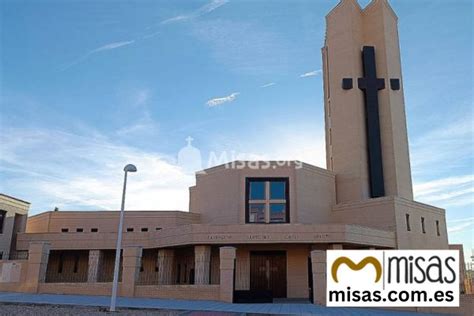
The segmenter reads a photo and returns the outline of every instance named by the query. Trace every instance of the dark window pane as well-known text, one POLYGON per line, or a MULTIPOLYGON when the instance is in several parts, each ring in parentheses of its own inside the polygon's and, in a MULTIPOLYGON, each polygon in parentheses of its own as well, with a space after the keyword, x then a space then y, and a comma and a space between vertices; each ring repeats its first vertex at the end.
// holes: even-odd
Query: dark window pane
POLYGON ((261 200, 265 199, 265 182, 263 181, 251 181, 250 184, 250 192, 249 199, 254 200, 261 200))
POLYGON ((0 234, 4 233, 3 232, 3 229, 6 215, 6 211, 0 210, 0 234))
POLYGON ((249 203, 249 222, 252 223, 264 223, 265 221, 265 204, 261 203, 249 203))
POLYGON ((286 222, 286 204, 282 203, 271 203, 270 206, 270 222, 286 222))
POLYGON ((286 199, 285 193, 286 193, 285 187, 286 183, 283 181, 271 181, 270 184, 270 199, 286 199))

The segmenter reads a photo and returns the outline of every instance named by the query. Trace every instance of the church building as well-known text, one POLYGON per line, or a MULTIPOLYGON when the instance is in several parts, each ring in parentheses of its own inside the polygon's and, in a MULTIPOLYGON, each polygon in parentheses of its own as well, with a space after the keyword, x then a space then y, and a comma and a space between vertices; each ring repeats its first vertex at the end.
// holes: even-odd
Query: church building
MULTIPOLYGON (((119 296, 218 300, 230 302, 274 302, 284 300, 310 300, 318 304, 325 304, 326 279, 325 262, 327 249, 449 249, 444 209, 414 201, 413 196, 397 19, 396 15, 386 0, 373 0, 363 9, 355 0, 342 0, 326 17, 326 35, 322 50, 327 170, 297 161, 237 161, 196 172, 196 185, 189 188, 190 199, 189 211, 129 211, 125 213, 119 296)), ((119 215, 117 211, 55 211, 28 217, 25 230, 15 233, 10 260, 0 260, 0 291, 110 295, 113 272, 119 215)))

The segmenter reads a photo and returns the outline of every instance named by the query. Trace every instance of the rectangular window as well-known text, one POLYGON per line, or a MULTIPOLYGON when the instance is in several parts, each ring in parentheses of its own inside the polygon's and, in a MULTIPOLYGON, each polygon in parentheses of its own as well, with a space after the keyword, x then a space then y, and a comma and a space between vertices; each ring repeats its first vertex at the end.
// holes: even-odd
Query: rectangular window
POLYGON ((436 226, 437 236, 440 236, 440 233, 439 220, 436 220, 436 226))
POLYGON ((0 210, 0 234, 3 234, 4 224, 6 216, 6 211, 2 210, 0 210))
POLYGON ((98 228, 91 228, 91 232, 95 233, 98 232, 98 228))
POLYGON ((407 231, 411 231, 410 223, 410 219, 409 214, 406 214, 406 227, 407 231))
POLYGON ((70 231, 69 230, 68 228, 62 228, 61 231, 62 233, 66 233, 70 231))
POLYGON ((77 227, 76 232, 83 232, 83 228, 78 228, 77 227))
POLYGON ((127 228, 126 231, 129 232, 133 232, 134 230, 134 228, 127 228))
POLYGON ((422 233, 424 234, 426 233, 425 228, 425 218, 423 217, 421 217, 421 223, 422 233))
POLYGON ((3 258, 3 252, 0 252, 0 260, 4 259, 3 258))
POLYGON ((162 230, 161 229, 161 227, 156 227, 156 231, 162 230))
POLYGON ((141 232, 148 232, 148 228, 141 228, 141 232))
POLYGON ((289 223, 289 178, 246 178, 246 223, 289 223))

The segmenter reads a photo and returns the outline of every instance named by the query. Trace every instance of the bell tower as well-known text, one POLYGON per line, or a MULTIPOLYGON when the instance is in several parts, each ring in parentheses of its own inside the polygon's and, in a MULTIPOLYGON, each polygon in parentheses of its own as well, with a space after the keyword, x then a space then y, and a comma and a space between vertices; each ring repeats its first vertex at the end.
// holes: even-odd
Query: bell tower
POLYGON ((327 168, 336 173, 337 193, 337 203, 357 201, 386 196, 398 196, 409 200, 413 198, 403 89, 398 32, 397 17, 386 0, 374 0, 362 10, 356 0, 342 0, 326 17, 326 33, 325 44, 322 48, 324 83, 326 146, 327 168))

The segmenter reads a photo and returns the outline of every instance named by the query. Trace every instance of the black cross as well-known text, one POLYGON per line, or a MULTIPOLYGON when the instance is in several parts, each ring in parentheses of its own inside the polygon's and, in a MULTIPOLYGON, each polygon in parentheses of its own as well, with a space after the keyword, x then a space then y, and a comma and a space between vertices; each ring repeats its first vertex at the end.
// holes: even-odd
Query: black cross
POLYGON ((379 113, 378 90, 385 89, 385 83, 384 79, 377 78, 375 58, 375 49, 371 46, 364 46, 362 52, 364 78, 358 78, 358 88, 364 91, 365 105, 366 131, 367 130, 368 161, 370 184, 371 198, 381 197, 385 195, 382 158, 380 125, 379 120, 379 113))

